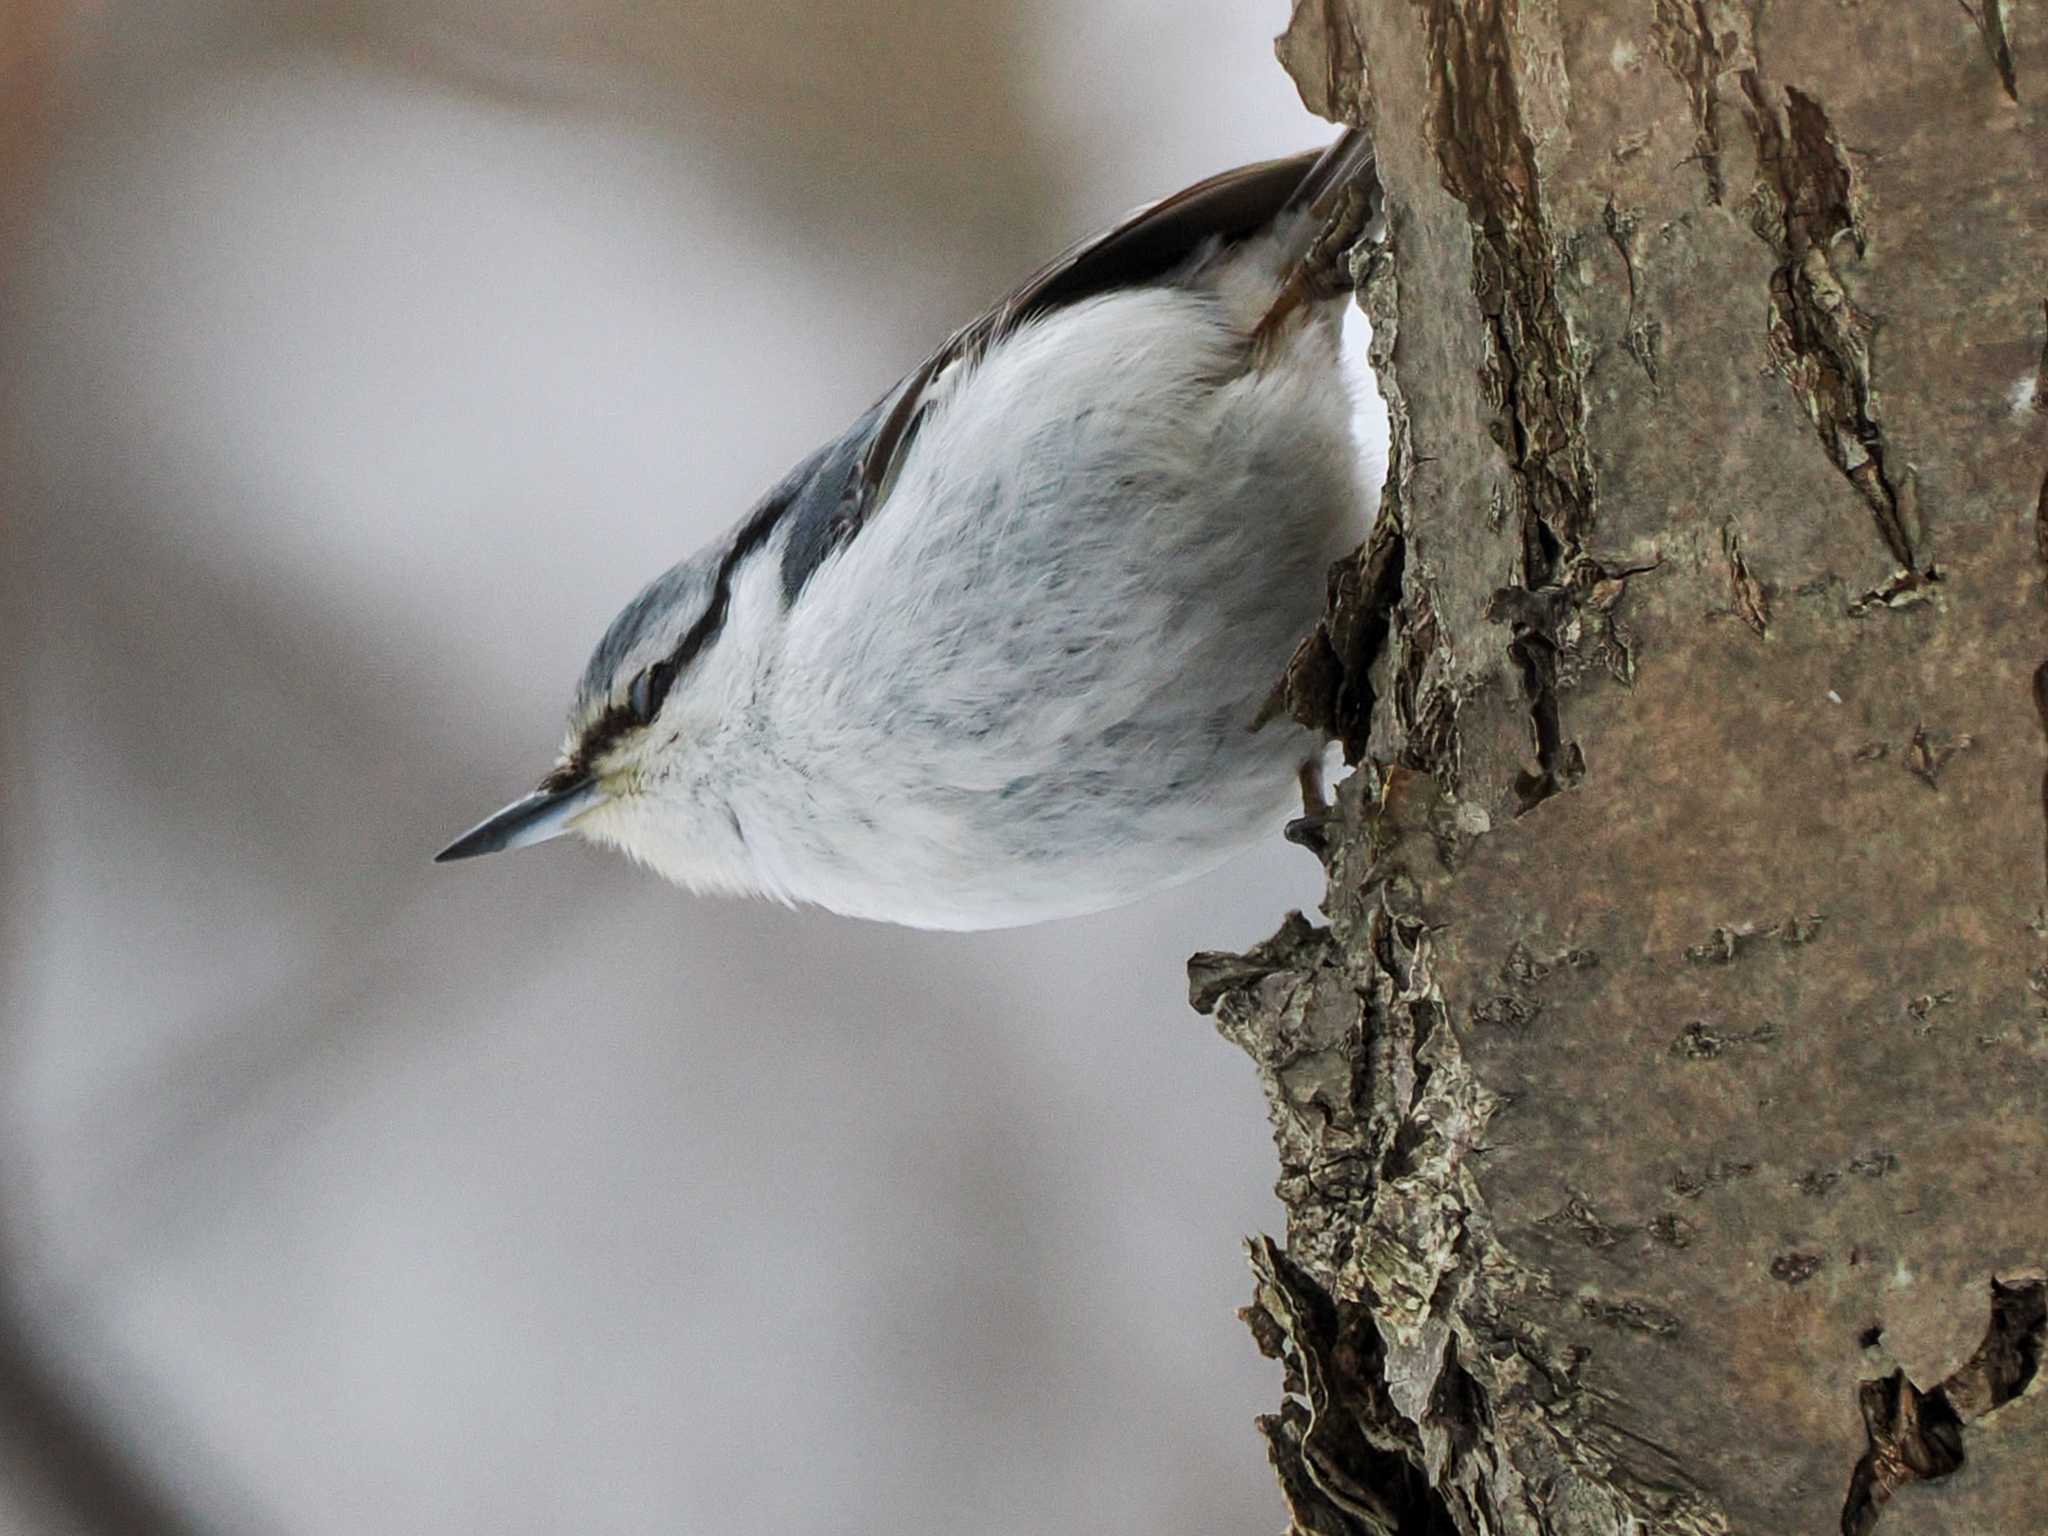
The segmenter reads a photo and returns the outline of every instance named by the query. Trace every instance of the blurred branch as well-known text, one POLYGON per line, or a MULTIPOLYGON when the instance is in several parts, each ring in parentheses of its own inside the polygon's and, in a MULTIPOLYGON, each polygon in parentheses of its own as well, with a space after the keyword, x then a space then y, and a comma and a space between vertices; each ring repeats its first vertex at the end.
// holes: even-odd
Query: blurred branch
POLYGON ((0 1290, 0 1473, 7 1483, 0 1511, 18 1516, 25 1510, 33 1514, 38 1534, 107 1532, 120 1536, 174 1536, 198 1530, 174 1499, 138 1466, 128 1448, 49 1366, 43 1350, 26 1325, 24 1310, 11 1286, 0 1290))
MULTIPOLYGON (((10 1243, 0 1239, 0 1475, 6 1478, 0 1513, 32 1511, 39 1530, 169 1536, 192 1528, 184 1516, 138 1467, 122 1444, 54 1371, 30 1327, 15 1277, 23 1272, 10 1243)), ((77 8, 57 0, 17 0, 0 9, 0 272, 5 270, 46 151, 54 87, 62 67, 62 40, 77 8)), ((0 654, 9 659, 0 677, 0 767, 8 787, 0 835, 0 911, 10 915, 0 934, 0 957, 10 975, 21 975, 22 914, 28 911, 21 862, 26 820, 23 787, 29 782, 20 727, 29 714, 22 692, 26 600, 22 562, 0 559, 0 654)), ((0 484, 0 544, 17 553, 22 539, 20 484, 9 474, 0 484)), ((12 1056, 18 1044, 17 1020, 0 1017, 0 1060, 12 1056)), ((0 1080, 19 1082, 18 1072, 7 1071, 0 1080)), ((7 995, 19 999, 24 989, 13 985, 7 995)))

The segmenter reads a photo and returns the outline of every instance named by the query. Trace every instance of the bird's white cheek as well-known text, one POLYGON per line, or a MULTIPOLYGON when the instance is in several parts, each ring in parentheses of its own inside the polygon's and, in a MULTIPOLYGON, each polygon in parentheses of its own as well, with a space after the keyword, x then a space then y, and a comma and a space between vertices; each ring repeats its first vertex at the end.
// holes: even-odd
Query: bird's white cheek
POLYGON ((607 797, 577 819, 572 828, 578 835, 601 845, 630 850, 636 825, 645 817, 641 797, 629 789, 614 790, 607 785, 607 797))
POLYGON ((652 867, 671 880, 683 880, 671 816, 665 818, 662 807, 644 794, 631 794, 603 802, 577 824, 576 831, 591 842, 622 852, 637 863, 652 867))
POLYGON ((673 882, 697 891, 725 894, 752 894, 762 890, 762 882, 743 843, 726 814, 663 791, 663 785, 643 783, 634 791, 605 801, 579 819, 574 831, 591 841, 617 850, 673 882))

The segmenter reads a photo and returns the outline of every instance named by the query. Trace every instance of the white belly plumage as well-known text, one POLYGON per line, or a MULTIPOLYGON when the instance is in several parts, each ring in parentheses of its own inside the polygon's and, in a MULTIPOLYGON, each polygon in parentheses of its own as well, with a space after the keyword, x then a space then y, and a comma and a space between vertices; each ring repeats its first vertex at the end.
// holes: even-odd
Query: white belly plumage
POLYGON ((698 792, 719 787, 732 821, 726 868, 706 869, 701 827, 671 862, 660 828, 637 815, 606 836, 686 883, 763 891, 859 916, 945 929, 990 928, 1098 910, 1197 875, 1282 825, 1296 800, 1296 772, 1320 745, 1285 719, 1249 729, 1292 649, 1321 613, 1326 568, 1363 537, 1370 500, 1355 447, 1332 315, 1293 330, 1260 366, 1249 368, 1239 318, 1214 290, 1158 286, 1085 301, 1022 328, 944 387, 873 524, 817 571, 790 613, 765 578, 735 585, 726 660, 756 658, 724 718, 693 749, 698 792))

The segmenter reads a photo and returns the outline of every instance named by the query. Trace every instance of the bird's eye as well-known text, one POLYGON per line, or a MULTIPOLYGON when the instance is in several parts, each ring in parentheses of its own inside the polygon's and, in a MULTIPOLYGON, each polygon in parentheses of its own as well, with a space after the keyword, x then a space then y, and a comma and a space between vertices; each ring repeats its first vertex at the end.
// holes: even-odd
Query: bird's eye
POLYGON ((634 718, 643 725, 651 723, 664 698, 673 675, 673 668, 666 662, 658 662, 642 670, 629 685, 627 692, 627 705, 634 718))

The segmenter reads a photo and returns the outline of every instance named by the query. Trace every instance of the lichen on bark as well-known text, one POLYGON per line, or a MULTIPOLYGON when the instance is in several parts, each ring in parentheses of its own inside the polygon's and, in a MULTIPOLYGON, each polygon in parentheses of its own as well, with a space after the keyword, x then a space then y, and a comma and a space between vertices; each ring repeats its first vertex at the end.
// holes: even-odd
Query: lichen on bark
POLYGON ((1261 1429, 1301 1531, 1528 1533, 2048 1529, 2044 1481, 2019 1470, 2048 1448, 2039 1376, 2048 1203, 2028 1196, 2048 1166, 2048 652, 2042 268, 2048 125, 2025 89, 2025 63, 2048 39, 2038 15, 1903 7, 1771 8, 1725 0, 1301 0, 1280 50, 1311 105, 1372 130, 1391 207, 1388 239, 1362 273, 1393 437, 1381 525, 1332 579, 1330 614, 1287 672, 1286 707, 1340 739, 1352 764, 1325 836, 1326 902, 1247 955, 1196 957, 1192 996, 1255 1061, 1273 1112, 1287 1240, 1254 1243, 1253 1336, 1285 1365, 1286 1401, 1261 1429))

